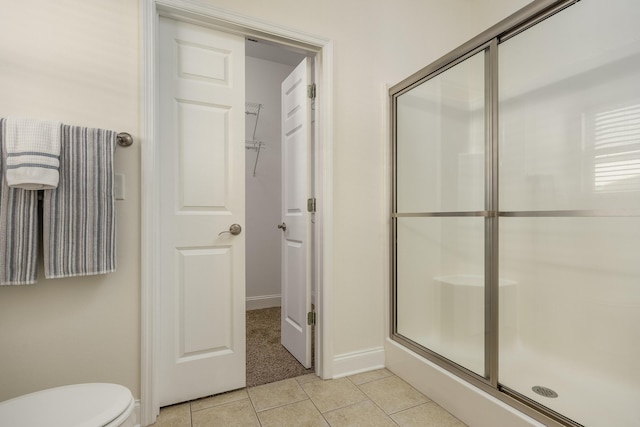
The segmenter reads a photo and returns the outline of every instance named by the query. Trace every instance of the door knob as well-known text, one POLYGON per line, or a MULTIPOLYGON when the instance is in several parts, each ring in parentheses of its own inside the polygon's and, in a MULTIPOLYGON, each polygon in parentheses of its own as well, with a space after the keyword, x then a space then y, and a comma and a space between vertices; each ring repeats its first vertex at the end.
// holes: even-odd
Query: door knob
POLYGON ((287 228, 286 223, 282 222, 284 223, 277 225, 277 228, 282 229, 282 231, 286 231, 287 228))
POLYGON ((242 229, 240 225, 238 224, 232 224, 228 230, 220 232, 218 235, 219 236, 225 233, 229 233, 233 235, 238 235, 241 233, 242 229))

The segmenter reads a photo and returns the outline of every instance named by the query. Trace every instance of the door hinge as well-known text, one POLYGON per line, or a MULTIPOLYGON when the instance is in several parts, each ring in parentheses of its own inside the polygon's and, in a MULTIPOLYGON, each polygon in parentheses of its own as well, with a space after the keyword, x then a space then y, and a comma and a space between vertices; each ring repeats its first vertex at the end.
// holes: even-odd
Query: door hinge
POLYGON ((316 211, 316 198, 309 198, 307 201, 307 211, 311 213, 315 213, 316 211))
POLYGON ((308 84, 307 93, 308 97, 311 99, 315 99, 316 97, 316 85, 317 84, 313 83, 309 85, 308 84))
POLYGON ((307 321, 308 325, 316 325, 316 313, 315 311, 311 311, 307 313, 307 321))

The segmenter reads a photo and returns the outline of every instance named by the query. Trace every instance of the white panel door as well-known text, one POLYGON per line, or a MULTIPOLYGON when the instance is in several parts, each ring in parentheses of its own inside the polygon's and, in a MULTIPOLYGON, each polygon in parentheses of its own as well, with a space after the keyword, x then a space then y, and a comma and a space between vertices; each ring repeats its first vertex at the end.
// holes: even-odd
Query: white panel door
POLYGON ((160 18, 160 69, 159 82, 160 116, 159 149, 163 192, 160 199, 162 229, 160 259, 160 352, 158 372, 159 400, 162 406, 243 387, 245 383, 245 233, 234 235, 229 232, 231 224, 244 225, 244 38, 165 18, 160 18))
POLYGON ((310 61, 305 58, 282 83, 282 180, 283 186, 282 203, 283 229, 282 250, 282 283, 281 340, 284 347, 303 365, 308 369, 311 365, 311 327, 307 323, 307 314, 311 309, 311 253, 310 249, 311 223, 310 215, 307 211, 307 198, 311 197, 312 191, 310 173, 312 166, 310 159, 311 149, 311 101, 307 94, 307 87, 311 79, 310 61))

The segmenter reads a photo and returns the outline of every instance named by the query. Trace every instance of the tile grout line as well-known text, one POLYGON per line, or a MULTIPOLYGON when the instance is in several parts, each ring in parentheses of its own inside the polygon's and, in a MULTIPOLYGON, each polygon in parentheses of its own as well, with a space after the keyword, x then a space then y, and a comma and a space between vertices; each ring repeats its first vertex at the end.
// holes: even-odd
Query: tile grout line
MULTIPOLYGON (((309 394, 304 389, 301 384, 299 384, 303 391, 307 396, 309 401, 310 401, 326 423, 331 426, 330 421, 324 415, 333 412, 350 407, 363 402, 363 401, 358 402, 342 407, 336 408, 332 410, 327 411, 323 413, 317 406, 309 394)), ((316 381, 333 381, 333 379, 327 380, 320 379, 316 381)), ((361 391, 368 400, 368 396, 363 392, 356 386, 360 392, 361 391)), ((355 384, 347 378, 354 386, 355 384)))
POLYGON ((258 417, 258 412, 255 406, 252 397, 251 399, 251 395, 249 392, 249 387, 245 387, 247 393, 247 397, 248 399, 259 426, 262 427, 263 425, 261 421, 259 415, 258 417))
MULTIPOLYGON (((328 426, 331 426, 330 422, 328 421, 324 415, 317 406, 313 400, 299 382, 298 383, 298 384, 303 391, 307 397, 307 399, 311 402, 315 409, 316 409, 323 419, 328 426)), ((316 380, 312 380, 315 381, 324 381, 323 379, 318 377, 320 379, 316 380)))
POLYGON ((448 411, 440 406, 440 405, 428 396, 421 392, 401 378, 397 377, 397 375, 391 373, 391 375, 356 384, 349 378, 348 378, 362 393, 366 395, 369 400, 377 407, 393 422, 397 425, 401 426, 400 425, 392 416, 418 407, 424 405, 431 403, 440 408, 452 416, 458 421, 460 422, 460 420, 448 411), (389 414, 369 396, 365 391, 360 388, 360 386, 384 379, 390 378, 392 377, 396 377, 398 378, 408 386, 415 391, 426 398, 428 400, 426 402, 418 403, 402 409, 395 411, 389 414))
POLYGON ((347 375, 347 378, 359 391, 365 395, 370 402, 374 405, 381 410, 381 411, 390 421, 399 426, 399 424, 389 415, 391 414, 387 414, 385 410, 372 399, 365 391, 360 388, 360 385, 366 384, 382 379, 390 377, 396 375, 390 375, 385 377, 371 380, 369 381, 364 382, 360 384, 355 384, 347 375))
POLYGON ((393 419, 392 416, 418 407, 424 405, 431 403, 444 411, 453 417, 458 421, 462 423, 459 419, 452 414, 441 406, 430 397, 421 392, 414 387, 403 379, 392 373, 391 375, 384 377, 361 383, 359 386, 355 384, 368 398, 369 396, 364 390, 360 389, 360 385, 361 385, 368 384, 375 381, 381 380, 392 377, 396 377, 406 384, 412 389, 426 398, 428 400, 425 402, 419 403, 388 414, 385 410, 378 405, 374 400, 370 398, 371 401, 385 413, 396 425, 401 425, 393 419))
MULTIPOLYGON (((299 379, 305 376, 295 377, 291 378, 302 391, 306 398, 259 411, 256 408, 254 400, 249 392, 249 387, 245 387, 246 397, 217 405, 211 407, 224 406, 231 403, 242 401, 246 399, 250 405, 256 420, 258 426, 263 427, 263 424, 259 417, 259 413, 278 408, 309 401, 320 415, 327 425, 331 426, 330 420, 326 418, 326 414, 352 407, 368 401, 381 411, 385 418, 390 421, 395 426, 403 426, 400 422, 395 420, 392 416, 418 407, 430 403, 435 405, 452 416, 459 422, 461 421, 448 411, 447 411, 429 397, 420 392, 400 378, 402 382, 406 383, 409 387, 424 397, 426 401, 421 403, 417 403, 405 408, 395 411, 391 413, 387 413, 376 401, 369 396, 362 386, 386 379, 395 377, 399 378, 390 371, 390 374, 379 378, 375 378, 356 384, 355 380, 349 376, 345 376, 348 382, 358 390, 363 395, 364 399, 349 405, 322 412, 303 386, 306 384, 317 381, 335 381, 334 379, 324 380, 318 377, 300 383, 299 379)), ((193 403, 202 399, 196 399, 188 402, 188 426, 194 427, 194 412, 206 410, 211 408, 203 408, 194 410, 193 403)), ((253 388, 260 387, 255 385, 253 388)))

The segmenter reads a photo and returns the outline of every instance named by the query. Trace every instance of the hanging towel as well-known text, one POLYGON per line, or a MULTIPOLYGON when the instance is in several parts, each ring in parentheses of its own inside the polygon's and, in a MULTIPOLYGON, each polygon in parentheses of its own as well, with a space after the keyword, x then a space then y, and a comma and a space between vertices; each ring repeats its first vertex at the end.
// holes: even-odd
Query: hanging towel
POLYGON ((113 192, 113 158, 117 134, 112 131, 82 127, 63 125, 62 132, 60 158, 60 177, 57 189, 44 190, 43 211, 43 230, 45 273, 46 278, 55 278, 110 273, 116 270, 115 211, 113 192))
POLYGON ((59 175, 60 134, 62 124, 57 121, 44 120, 25 118, 8 117, 6 125, 6 177, 9 187, 21 188, 29 190, 34 190, 54 188, 58 185, 59 175))
POLYGON ((37 275, 38 233, 38 192, 21 189, 11 188, 7 185, 4 171, 6 163, 6 155, 4 142, 6 135, 6 119, 0 118, 0 269, 0 285, 8 285, 31 284, 36 282, 37 275))

